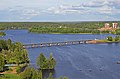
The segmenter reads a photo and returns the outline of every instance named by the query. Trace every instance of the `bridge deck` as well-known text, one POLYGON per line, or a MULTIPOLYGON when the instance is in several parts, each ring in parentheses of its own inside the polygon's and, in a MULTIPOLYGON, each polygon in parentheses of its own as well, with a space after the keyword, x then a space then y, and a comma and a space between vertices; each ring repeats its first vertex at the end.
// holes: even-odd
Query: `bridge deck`
POLYGON ((80 44, 87 44, 88 42, 89 41, 93 41, 91 40, 81 40, 79 41, 72 41, 58 42, 50 42, 42 43, 38 43, 34 44, 36 43, 30 44, 25 44, 24 43, 23 48, 31 48, 44 47, 57 46, 69 45, 80 44))

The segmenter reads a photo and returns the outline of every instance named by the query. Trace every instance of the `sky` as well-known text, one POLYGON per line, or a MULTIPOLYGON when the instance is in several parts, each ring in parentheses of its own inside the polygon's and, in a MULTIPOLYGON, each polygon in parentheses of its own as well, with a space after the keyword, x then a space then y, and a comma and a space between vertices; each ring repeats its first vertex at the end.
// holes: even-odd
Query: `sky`
POLYGON ((120 0, 0 0, 0 22, 53 22, 70 21, 120 21, 120 0))

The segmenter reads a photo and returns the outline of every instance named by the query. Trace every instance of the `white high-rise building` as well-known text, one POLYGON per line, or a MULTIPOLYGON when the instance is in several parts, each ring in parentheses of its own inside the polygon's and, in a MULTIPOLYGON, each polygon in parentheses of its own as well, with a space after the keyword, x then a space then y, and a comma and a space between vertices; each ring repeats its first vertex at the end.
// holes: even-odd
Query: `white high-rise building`
POLYGON ((118 23, 112 23, 112 28, 117 28, 118 27, 118 23))
POLYGON ((110 27, 110 24, 109 23, 105 23, 105 26, 103 27, 108 28, 110 27))

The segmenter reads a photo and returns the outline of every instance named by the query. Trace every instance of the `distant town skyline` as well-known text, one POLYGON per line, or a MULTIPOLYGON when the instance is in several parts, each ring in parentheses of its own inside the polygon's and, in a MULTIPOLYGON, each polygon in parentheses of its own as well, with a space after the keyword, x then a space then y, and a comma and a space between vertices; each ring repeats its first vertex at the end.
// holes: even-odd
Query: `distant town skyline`
POLYGON ((0 22, 34 22, 54 22, 71 21, 120 21, 120 0, 0 0, 0 22))

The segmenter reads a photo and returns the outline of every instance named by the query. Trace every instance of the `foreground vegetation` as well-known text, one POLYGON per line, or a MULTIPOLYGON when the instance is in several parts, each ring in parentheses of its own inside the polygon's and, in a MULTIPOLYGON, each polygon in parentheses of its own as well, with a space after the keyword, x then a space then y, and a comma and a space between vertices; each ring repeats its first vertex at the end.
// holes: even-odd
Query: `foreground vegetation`
POLYGON ((113 38, 112 36, 108 36, 107 39, 108 42, 120 42, 120 36, 116 36, 113 38))
POLYGON ((39 69, 54 69, 54 68, 56 64, 56 62, 51 53, 50 56, 48 59, 41 53, 40 54, 37 58, 36 61, 36 63, 39 69))
MULTIPOLYGON (((29 68, 29 67, 25 69, 24 72, 20 73, 19 77, 20 75, 20 79, 53 79, 52 73, 49 74, 48 78, 43 77, 42 72, 42 70, 38 70, 40 71, 33 69, 35 68, 29 68)), ((57 79, 69 79, 66 77, 61 77, 59 78, 54 78, 57 79)))
MULTIPOLYGON (((28 54, 26 50, 27 49, 23 49, 22 44, 20 42, 16 42, 14 43, 9 39, 7 40, 0 40, 0 79, 53 79, 53 77, 51 73, 49 74, 48 78, 44 78, 43 73, 42 75, 44 69, 45 70, 53 70, 56 64, 56 62, 51 53, 49 57, 50 58, 46 58, 43 54, 44 53, 40 53, 40 54, 36 59, 36 63, 38 68, 36 71, 35 69, 31 67, 27 67, 27 65, 29 62, 28 54), (25 70, 20 71, 22 70, 20 69, 23 69, 23 66, 25 70), (8 64, 8 66, 4 66, 7 64, 8 64)), ((66 77, 61 77, 59 78, 55 78, 58 79, 69 79, 66 77)))
POLYGON ((42 71, 40 69, 39 71, 34 69, 34 68, 27 67, 22 73, 18 74, 10 74, 0 75, 0 79, 69 79, 67 77, 53 78, 52 73, 49 74, 48 78, 43 77, 42 75, 42 71))
POLYGON ((20 76, 16 74, 1 74, 0 77, 0 79, 20 79, 20 76))
POLYGON ((120 35, 120 29, 116 29, 116 30, 111 33, 113 34, 120 35))
POLYGON ((4 32, 0 32, 0 36, 5 36, 6 34, 4 32))
POLYGON ((4 65, 7 64, 15 64, 19 66, 19 64, 22 64, 29 63, 29 61, 28 54, 26 49, 23 49, 22 44, 19 42, 11 43, 13 42, 9 39, 7 40, 0 40, 0 62, 1 60, 0 67, 0 71, 3 71, 4 69, 4 65))
POLYGON ((48 59, 41 53, 40 54, 36 60, 36 63, 39 69, 35 70, 34 68, 30 67, 24 68, 26 69, 22 72, 18 74, 6 74, 0 75, 0 79, 69 79, 67 77, 53 78, 52 72, 51 74, 50 72, 48 77, 45 77, 43 74, 44 69, 47 70, 51 69, 49 70, 51 70, 52 68, 53 70, 56 64, 56 62, 51 53, 50 56, 48 59))

